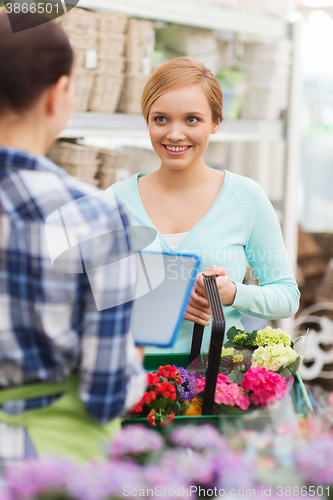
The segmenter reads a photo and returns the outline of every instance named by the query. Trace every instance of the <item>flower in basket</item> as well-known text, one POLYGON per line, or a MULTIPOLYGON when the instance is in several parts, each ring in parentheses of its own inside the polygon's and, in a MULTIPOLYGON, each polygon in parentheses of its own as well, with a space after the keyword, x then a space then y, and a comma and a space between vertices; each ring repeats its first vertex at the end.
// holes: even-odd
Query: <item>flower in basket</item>
POLYGON ((158 423, 163 426, 173 421, 175 415, 181 415, 186 412, 188 405, 185 403, 181 404, 182 395, 181 394, 181 384, 182 382, 181 375, 178 369, 170 365, 160 366, 157 373, 147 373, 147 390, 143 396, 129 412, 126 418, 131 419, 146 417, 151 426, 157 426, 158 423))
POLYGON ((257 366, 249 369, 247 373, 245 373, 241 386, 247 393, 254 404, 261 407, 266 408, 267 404, 271 404, 285 395, 287 391, 287 386, 286 379, 278 373, 266 370, 266 368, 257 366))
MULTIPOLYGON (((243 410, 247 410, 251 403, 250 400, 241 387, 235 383, 229 380, 227 376, 222 374, 218 374, 214 399, 216 405, 218 405, 216 409, 219 411, 223 410, 223 407, 230 406, 236 406, 243 410)), ((202 377, 196 380, 197 390, 197 400, 201 402, 202 401, 206 382, 206 377, 202 377)))
POLYGON ((300 362, 300 358, 297 353, 290 346, 286 346, 282 344, 275 344, 257 348, 253 353, 252 360, 252 367, 257 367, 255 366, 264 367, 270 371, 278 371, 281 367, 288 368, 290 373, 295 373, 299 366, 300 362))
POLYGON ((221 372, 227 374, 232 374, 232 381, 238 375, 246 373, 250 367, 264 367, 268 370, 277 372, 284 377, 287 378, 295 374, 298 369, 301 359, 294 346, 290 336, 280 329, 274 329, 270 327, 260 330, 256 330, 250 333, 246 333, 233 327, 227 333, 228 340, 225 345, 226 350, 234 349, 232 360, 227 358, 222 357, 221 364, 221 372), (243 363, 236 362, 238 357, 239 352, 243 357, 243 363))

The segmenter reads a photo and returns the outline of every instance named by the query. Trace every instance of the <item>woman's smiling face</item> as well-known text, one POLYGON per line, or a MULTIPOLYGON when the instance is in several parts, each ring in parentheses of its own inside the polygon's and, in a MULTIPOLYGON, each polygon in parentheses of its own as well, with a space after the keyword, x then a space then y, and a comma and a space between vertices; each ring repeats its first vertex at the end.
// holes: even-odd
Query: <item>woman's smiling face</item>
POLYGON ((221 122, 212 123, 212 109, 199 83, 168 92, 157 99, 150 108, 148 125, 150 136, 154 150, 162 160, 162 164, 171 169, 182 170, 199 161, 203 161, 203 156, 208 146, 210 135, 218 131, 221 122))

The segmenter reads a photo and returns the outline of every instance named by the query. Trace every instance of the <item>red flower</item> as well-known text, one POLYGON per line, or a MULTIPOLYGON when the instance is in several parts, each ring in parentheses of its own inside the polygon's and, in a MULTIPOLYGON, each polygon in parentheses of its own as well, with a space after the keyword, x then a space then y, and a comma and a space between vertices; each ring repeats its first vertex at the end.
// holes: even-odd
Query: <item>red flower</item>
POLYGON ((154 386, 159 383, 159 377, 155 374, 150 372, 148 373, 147 374, 147 387, 154 386))
POLYGON ((170 391, 165 391, 163 395, 164 398, 170 398, 171 396, 170 391))
POLYGON ((174 420, 175 417, 174 412, 171 412, 170 416, 169 417, 170 422, 174 420))
POLYGON ((142 406, 140 405, 136 405, 135 407, 130 410, 129 409, 130 413, 141 413, 142 411, 142 406))
POLYGON ((155 417, 156 419, 156 414, 155 410, 151 410, 147 417, 147 419, 150 425, 152 426, 156 426, 155 417))
POLYGON ((176 400, 177 396, 175 393, 172 393, 170 396, 171 400, 174 400, 172 401, 176 400))
POLYGON ((145 392, 143 396, 143 398, 146 404, 150 404, 151 402, 151 398, 150 393, 146 392, 145 392))

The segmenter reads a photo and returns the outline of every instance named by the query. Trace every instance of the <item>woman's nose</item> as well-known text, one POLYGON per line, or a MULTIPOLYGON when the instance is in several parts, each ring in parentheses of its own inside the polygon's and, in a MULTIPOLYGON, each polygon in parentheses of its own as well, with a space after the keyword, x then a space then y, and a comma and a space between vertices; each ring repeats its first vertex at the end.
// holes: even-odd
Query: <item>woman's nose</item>
POLYGON ((176 141, 181 141, 186 139, 186 136, 181 126, 182 125, 173 124, 175 125, 170 125, 170 127, 167 132, 166 138, 171 141, 178 142, 176 141))

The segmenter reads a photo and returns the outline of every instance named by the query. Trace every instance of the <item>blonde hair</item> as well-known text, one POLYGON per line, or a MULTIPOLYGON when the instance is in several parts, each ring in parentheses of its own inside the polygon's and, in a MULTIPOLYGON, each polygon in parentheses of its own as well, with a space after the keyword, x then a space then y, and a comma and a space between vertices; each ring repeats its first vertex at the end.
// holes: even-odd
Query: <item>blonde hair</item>
POLYGON ((223 98, 220 85, 210 70, 200 63, 184 57, 180 57, 166 62, 154 70, 144 88, 141 101, 141 107, 143 115, 148 124, 150 109, 153 103, 160 97, 166 93, 177 89, 183 86, 187 86, 195 84, 200 84, 211 108, 212 112, 212 119, 214 123, 218 121, 222 122, 223 118, 222 110, 223 108, 223 98))

